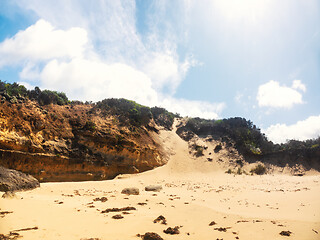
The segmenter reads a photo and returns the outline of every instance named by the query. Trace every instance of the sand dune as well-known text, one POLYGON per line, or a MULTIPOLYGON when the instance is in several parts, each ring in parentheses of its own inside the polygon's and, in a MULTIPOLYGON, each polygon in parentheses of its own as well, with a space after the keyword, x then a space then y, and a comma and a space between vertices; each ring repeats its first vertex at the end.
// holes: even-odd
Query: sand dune
POLYGON ((188 143, 184 141, 172 131, 161 130, 160 137, 171 156, 167 165, 141 174, 120 176, 115 180, 97 182, 43 183, 40 188, 30 191, 17 193, 15 198, 0 198, 0 233, 7 235, 11 232, 17 233, 27 239, 142 239, 136 235, 151 232, 157 233, 164 239, 278 239, 320 239, 320 175, 298 177, 286 175, 272 175, 254 176, 225 174, 222 165, 213 157, 213 161, 209 162, 202 159, 192 157, 188 152, 188 143), (140 191, 140 195, 127 195, 120 193, 124 187, 137 187, 140 191), (159 192, 145 191, 147 185, 161 185, 163 189, 159 192), (179 234, 171 235, 163 232, 166 228, 179 226, 179 234), (153 221, 161 215, 165 217, 167 225, 153 221), (117 219, 113 218, 116 214, 124 217, 117 219), (290 236, 283 236, 279 233, 286 234, 290 230, 290 236))

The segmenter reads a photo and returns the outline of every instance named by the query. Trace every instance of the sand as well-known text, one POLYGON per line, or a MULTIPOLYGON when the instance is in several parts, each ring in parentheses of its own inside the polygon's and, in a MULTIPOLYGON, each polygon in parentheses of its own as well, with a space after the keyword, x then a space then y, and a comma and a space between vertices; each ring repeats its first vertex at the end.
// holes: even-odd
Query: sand
POLYGON ((142 239, 136 235, 151 232, 157 233, 164 239, 225 239, 320 239, 320 174, 308 176, 272 175, 255 176, 226 174, 219 164, 215 161, 210 162, 191 157, 188 151, 188 144, 178 137, 175 132, 162 130, 160 136, 171 156, 167 165, 141 174, 119 176, 116 180, 91 182, 42 183, 40 188, 30 191, 17 193, 15 198, 0 199, 0 212, 10 212, 0 214, 0 233, 7 235, 16 230, 25 239, 106 239, 133 239, 137 240, 142 239), (124 187, 137 187, 140 191, 140 195, 127 195, 120 193, 124 187), (101 213, 104 209, 133 207, 137 210, 101 213), (163 189, 159 192, 151 192, 143 190, 149 185, 161 185, 163 189), (166 228, 179 226, 179 234, 171 235, 163 232, 166 228), (167 225, 153 221, 161 215, 165 217, 167 225), (283 236, 279 234, 283 231, 291 231, 290 236, 283 236), (112 217, 120 214, 123 218, 118 219, 112 217), (106 197, 108 201, 98 201, 102 197, 106 197), (211 221, 216 224, 210 226, 211 221))

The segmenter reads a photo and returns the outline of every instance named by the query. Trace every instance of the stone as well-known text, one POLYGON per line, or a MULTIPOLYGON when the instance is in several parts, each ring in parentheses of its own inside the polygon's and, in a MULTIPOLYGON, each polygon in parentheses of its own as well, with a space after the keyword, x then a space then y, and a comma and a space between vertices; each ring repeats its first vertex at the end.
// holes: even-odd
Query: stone
POLYGON ((118 214, 111 217, 114 219, 120 219, 124 218, 122 215, 118 214))
POLYGON ((123 194, 132 195, 139 195, 139 193, 140 193, 138 188, 134 187, 130 187, 132 188, 124 188, 121 193, 123 194))
POLYGON ((180 234, 179 227, 180 226, 176 226, 173 228, 170 227, 163 231, 164 233, 174 235, 176 234, 180 234))
POLYGON ((290 236, 292 232, 290 231, 281 231, 279 234, 283 236, 290 236))
POLYGON ((162 186, 160 185, 150 185, 145 187, 145 191, 147 191, 160 192, 162 190, 162 186))
POLYGON ((5 168, 0 166, 0 191, 4 192, 13 191, 29 190, 32 189, 39 187, 40 185, 37 179, 30 175, 25 174, 19 171, 14 170, 5 168))
POLYGON ((148 232, 144 234, 142 239, 145 240, 163 240, 163 238, 159 235, 156 233, 152 232, 148 232))
POLYGON ((156 223, 160 222, 162 224, 166 225, 167 223, 166 218, 164 216, 160 215, 160 216, 156 218, 153 222, 156 223))

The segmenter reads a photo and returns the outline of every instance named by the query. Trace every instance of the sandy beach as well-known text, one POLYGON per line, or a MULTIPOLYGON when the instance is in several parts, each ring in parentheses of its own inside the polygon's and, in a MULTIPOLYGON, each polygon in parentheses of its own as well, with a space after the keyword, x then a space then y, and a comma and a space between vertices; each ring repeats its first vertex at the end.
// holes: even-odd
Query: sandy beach
POLYGON ((171 155, 168 164, 150 171, 133 175, 122 175, 113 180, 93 182, 42 183, 40 188, 30 191, 16 193, 16 198, 0 198, 1 217, 0 222, 0 233, 7 235, 17 233, 24 239, 134 239, 138 240, 147 232, 154 232, 158 234, 164 239, 225 239, 320 239, 320 174, 312 174, 300 177, 281 174, 256 176, 227 174, 215 161, 207 162, 189 156, 187 144, 172 131, 163 131, 159 134, 171 155), (121 193, 122 188, 135 187, 140 190, 140 195, 127 195, 121 193), (144 191, 147 185, 161 185, 163 189, 158 192, 144 191), (164 233, 165 229, 177 227, 179 234, 172 235, 164 233), (159 216, 163 216, 165 221, 154 222, 159 216), (121 216, 113 218, 116 214, 121 216))

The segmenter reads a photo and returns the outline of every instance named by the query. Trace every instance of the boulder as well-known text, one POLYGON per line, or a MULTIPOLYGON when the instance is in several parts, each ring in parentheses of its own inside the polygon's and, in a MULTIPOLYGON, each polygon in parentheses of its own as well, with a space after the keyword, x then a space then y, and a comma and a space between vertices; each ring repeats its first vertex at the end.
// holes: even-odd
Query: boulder
POLYGON ((40 185, 37 179, 30 175, 25 174, 19 171, 14 170, 5 168, 0 166, 0 191, 5 192, 12 191, 10 192, 17 191, 28 190, 36 188, 40 186, 40 185))
POLYGON ((144 234, 142 239, 145 240, 163 240, 163 238, 156 233, 152 232, 148 232, 144 234))
POLYGON ((145 187, 145 191, 147 191, 160 192, 162 190, 162 186, 160 185, 150 185, 145 187))
POLYGON ((135 187, 130 187, 132 188, 124 188, 121 193, 123 194, 132 195, 139 195, 139 189, 135 187))

